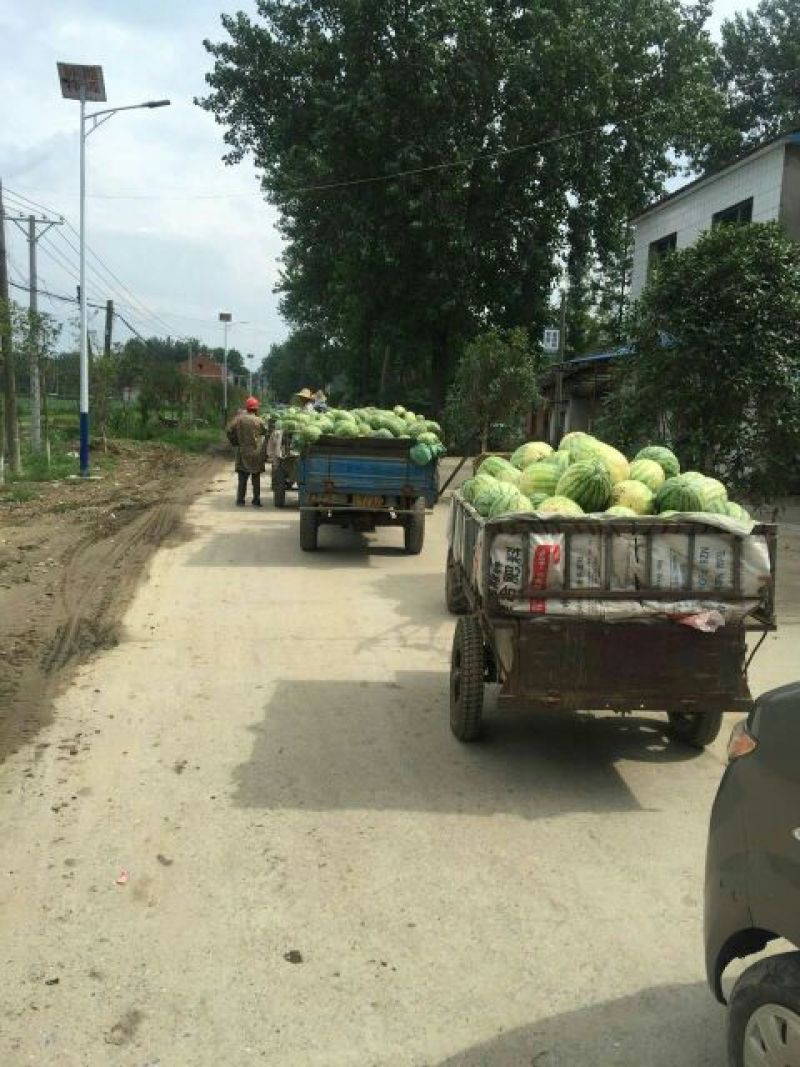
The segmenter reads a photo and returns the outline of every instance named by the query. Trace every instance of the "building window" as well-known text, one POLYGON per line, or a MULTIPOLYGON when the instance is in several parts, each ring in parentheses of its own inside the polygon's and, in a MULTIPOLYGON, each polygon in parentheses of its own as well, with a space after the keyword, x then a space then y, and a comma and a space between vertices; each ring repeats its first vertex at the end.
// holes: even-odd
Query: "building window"
POLYGON ((648 273, 652 270, 653 266, 677 248, 677 232, 674 232, 664 237, 650 243, 648 257, 648 273))
POLYGON ((744 224, 752 222, 753 204, 753 198, 751 197, 720 211, 713 214, 712 221, 712 229, 723 224, 744 224))
POLYGON ((544 351, 548 353, 558 353, 560 345, 560 329, 544 329, 543 345, 544 351))

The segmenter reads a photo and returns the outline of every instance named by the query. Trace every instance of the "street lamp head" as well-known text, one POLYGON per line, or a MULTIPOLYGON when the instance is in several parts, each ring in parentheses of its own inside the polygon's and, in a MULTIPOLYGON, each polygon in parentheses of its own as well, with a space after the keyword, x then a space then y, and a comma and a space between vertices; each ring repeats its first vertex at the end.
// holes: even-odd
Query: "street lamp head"
POLYGON ((171 102, 169 99, 163 99, 161 100, 150 101, 143 105, 149 108, 157 108, 166 106, 170 106, 171 102))

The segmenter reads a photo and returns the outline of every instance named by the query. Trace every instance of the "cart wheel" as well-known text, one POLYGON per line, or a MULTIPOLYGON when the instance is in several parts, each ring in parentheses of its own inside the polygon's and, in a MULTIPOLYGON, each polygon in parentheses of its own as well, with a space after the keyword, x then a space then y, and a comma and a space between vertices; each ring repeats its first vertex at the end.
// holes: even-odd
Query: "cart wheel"
POLYGON ((282 466, 277 462, 272 469, 271 482, 271 487, 273 495, 273 503, 276 508, 283 508, 285 504, 286 486, 282 466))
POLYGON ((478 619, 474 616, 463 616, 457 621, 452 651, 450 683, 450 724, 452 733, 462 742, 476 741, 481 735, 484 697, 485 663, 483 637, 478 619))
POLYGON ((404 529, 404 547, 407 554, 420 554, 424 543, 425 521, 425 505, 423 500, 419 499, 414 502, 412 514, 406 517, 404 529))
POLYGON ((317 512, 306 510, 300 512, 300 545, 302 550, 307 552, 316 551, 318 546, 318 530, 319 524, 317 512))
POLYGON ((469 605, 457 566, 453 558, 452 551, 448 551, 445 584, 445 596, 447 609, 453 615, 463 615, 469 613, 469 605))
POLYGON ((712 712, 698 713, 669 712, 668 716, 673 736, 678 740, 693 747, 700 749, 713 742, 720 732, 722 721, 722 712, 717 710, 712 712))

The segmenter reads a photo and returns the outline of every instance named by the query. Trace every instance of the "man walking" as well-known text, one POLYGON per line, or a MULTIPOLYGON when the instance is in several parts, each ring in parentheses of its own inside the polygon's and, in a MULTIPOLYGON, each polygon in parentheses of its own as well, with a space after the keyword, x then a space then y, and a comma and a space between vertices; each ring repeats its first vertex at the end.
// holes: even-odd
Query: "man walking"
POLYGON ((252 485, 252 506, 261 507, 260 492, 261 473, 265 470, 266 460, 266 427, 258 412, 260 405, 256 397, 251 396, 246 399, 244 412, 240 412, 232 421, 228 429, 228 437, 235 445, 235 468, 238 478, 236 505, 244 507, 248 478, 252 485))

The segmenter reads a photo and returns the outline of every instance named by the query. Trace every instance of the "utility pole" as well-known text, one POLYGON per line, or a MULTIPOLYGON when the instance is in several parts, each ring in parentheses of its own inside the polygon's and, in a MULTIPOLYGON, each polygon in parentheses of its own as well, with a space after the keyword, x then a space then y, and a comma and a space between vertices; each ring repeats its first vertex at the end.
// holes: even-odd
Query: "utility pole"
POLYGON ((561 291, 560 310, 559 337, 559 349, 558 354, 560 363, 564 361, 566 342, 566 317, 567 303, 566 292, 563 288, 561 291))
POLYGON ((3 358, 4 378, 4 433, 5 446, 3 450, 12 472, 17 474, 21 472, 21 465, 17 414, 15 374, 11 330, 11 312, 7 268, 5 236, 5 217, 3 212, 2 183, 0 181, 0 352, 3 358))
POLYGON ((31 452, 38 455, 42 449, 42 396, 38 308, 37 257, 36 253, 38 240, 52 227, 63 223, 63 219, 38 218, 32 214, 25 216, 6 216, 25 234, 29 248, 29 358, 31 411, 30 416, 30 430, 31 452))
POLYGON ((111 354, 113 330, 114 312, 114 303, 112 299, 108 299, 106 303, 105 332, 104 333, 104 356, 109 359, 111 354))
POLYGON ((228 327, 232 320, 232 315, 228 312, 219 312, 219 321, 223 322, 224 336, 223 365, 223 424, 227 424, 228 408, 228 373, 227 369, 228 349, 228 327))
POLYGON ((188 388, 189 410, 189 417, 190 427, 194 428, 194 414, 193 395, 194 391, 193 370, 193 345, 189 342, 188 351, 188 388))

